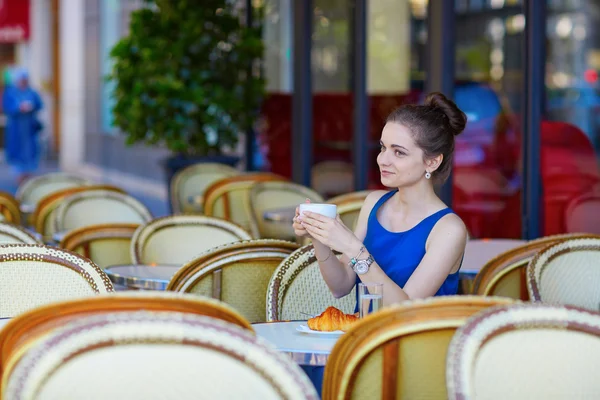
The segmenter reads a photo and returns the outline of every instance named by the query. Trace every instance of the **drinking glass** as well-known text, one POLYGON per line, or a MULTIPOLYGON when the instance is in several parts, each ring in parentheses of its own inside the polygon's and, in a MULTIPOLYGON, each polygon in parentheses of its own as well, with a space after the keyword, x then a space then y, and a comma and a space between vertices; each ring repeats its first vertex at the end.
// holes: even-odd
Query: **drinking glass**
POLYGON ((379 283, 359 283, 358 289, 359 291, 358 297, 359 305, 359 318, 363 318, 369 314, 377 311, 383 307, 383 284, 379 283))

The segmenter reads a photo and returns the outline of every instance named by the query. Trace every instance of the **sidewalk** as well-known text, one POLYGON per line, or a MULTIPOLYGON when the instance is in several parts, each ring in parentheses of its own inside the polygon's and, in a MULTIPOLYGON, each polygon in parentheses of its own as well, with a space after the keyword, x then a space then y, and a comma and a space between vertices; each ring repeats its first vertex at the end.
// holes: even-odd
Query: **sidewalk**
MULTIPOLYGON (((159 217, 169 215, 168 205, 167 202, 160 198, 155 197, 149 194, 138 191, 134 191, 127 187, 123 187, 128 193, 143 203, 150 211, 154 217, 159 217)), ((17 189, 17 184, 15 176, 13 175, 9 166, 4 162, 0 162, 0 190, 3 191, 8 192, 14 195, 17 189)), ((42 160, 38 171, 35 175, 40 175, 51 172, 56 172, 59 170, 56 161, 42 160)), ((98 182, 102 184, 106 182, 98 182)))

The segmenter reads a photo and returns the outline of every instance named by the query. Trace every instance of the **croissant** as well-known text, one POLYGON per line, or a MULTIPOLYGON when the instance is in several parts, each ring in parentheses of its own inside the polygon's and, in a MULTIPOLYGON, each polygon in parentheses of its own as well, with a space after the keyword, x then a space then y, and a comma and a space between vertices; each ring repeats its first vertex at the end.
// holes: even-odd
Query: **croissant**
POLYGON ((307 321, 308 327, 312 330, 329 332, 338 330, 345 331, 349 328, 352 323, 359 319, 354 315, 344 313, 338 309, 330 305, 323 313, 318 316, 311 318, 307 321))

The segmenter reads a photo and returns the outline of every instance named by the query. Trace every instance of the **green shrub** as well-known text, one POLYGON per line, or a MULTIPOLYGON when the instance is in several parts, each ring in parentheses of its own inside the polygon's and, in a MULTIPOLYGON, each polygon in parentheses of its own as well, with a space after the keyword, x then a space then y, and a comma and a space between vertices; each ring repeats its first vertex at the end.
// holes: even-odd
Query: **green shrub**
POLYGON ((126 136, 128 144, 141 143, 152 145, 165 145, 173 152, 191 156, 220 154, 224 147, 234 147, 239 136, 252 126, 259 113, 260 103, 264 95, 265 83, 257 72, 256 63, 263 56, 263 45, 260 27, 243 25, 244 10, 239 10, 234 0, 147 0, 144 8, 132 12, 129 34, 117 43, 110 54, 115 66, 108 78, 115 82, 113 115, 115 124, 126 136))

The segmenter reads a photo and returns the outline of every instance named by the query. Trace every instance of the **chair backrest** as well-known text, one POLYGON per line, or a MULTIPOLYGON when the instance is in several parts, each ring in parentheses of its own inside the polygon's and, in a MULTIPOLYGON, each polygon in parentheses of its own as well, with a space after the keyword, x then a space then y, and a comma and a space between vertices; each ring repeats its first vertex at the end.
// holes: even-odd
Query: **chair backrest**
POLYGON ((313 203, 324 203, 323 197, 313 190, 304 186, 290 182, 262 182, 252 186, 249 194, 252 220, 252 232, 254 237, 269 238, 288 239, 294 233, 291 229, 291 221, 287 229, 283 230, 280 223, 271 223, 264 220, 263 215, 266 210, 288 207, 293 207, 305 202, 308 197, 313 203))
POLYGON ((525 301, 529 300, 529 294, 527 288, 527 282, 526 267, 531 260, 539 251, 548 246, 567 239, 583 237, 595 237, 595 235, 578 234, 573 234, 555 235, 541 238, 530 241, 523 245, 507 251, 495 257, 486 263, 481 269, 475 278, 472 289, 472 293, 476 295, 491 296, 502 296, 525 301))
POLYGON ((600 392, 600 383, 597 372, 600 362, 600 314, 572 307, 564 307, 530 303, 490 308, 472 317, 457 331, 450 344, 447 359, 447 378, 448 396, 449 400, 494 399, 528 400, 533 399, 586 399, 596 398, 600 392))
POLYGON ((217 218, 197 215, 176 215, 155 219, 139 227, 134 234, 131 245, 131 258, 134 263, 143 264, 160 264, 181 265, 205 251, 217 246, 233 242, 252 239, 250 234, 240 227, 231 222, 217 218))
POLYGON ((64 199, 56 210, 55 227, 55 232, 65 232, 78 228, 91 225, 110 223, 129 223, 142 224, 151 220, 152 216, 148 209, 141 202, 129 195, 113 191, 101 190, 93 190, 76 193, 64 199))
POLYGON ((140 226, 137 224, 101 224, 87 226, 70 231, 64 236, 59 245, 60 248, 78 253, 84 257, 90 259, 96 264, 102 268, 113 265, 128 264, 132 263, 130 252, 131 243, 135 230, 140 226))
POLYGON ((36 206, 31 218, 32 225, 36 232, 40 233, 46 239, 50 239, 55 231, 55 225, 56 209, 64 199, 73 194, 87 191, 100 190, 105 190, 125 193, 125 191, 117 187, 109 185, 91 185, 87 186, 80 186, 59 190, 49 194, 40 199, 36 206))
POLYGON ((113 292, 113 286, 108 277, 97 265, 77 254, 56 248, 42 245, 14 244, 0 245, 0 317, 12 317, 27 310, 50 302, 94 295, 100 293, 113 292))
POLYGON ((21 214, 19 206, 19 202, 10 194, 6 192, 0 191, 0 217, 2 221, 10 223, 17 225, 21 224, 21 214))
POLYGON ((201 213, 205 189, 213 183, 221 179, 239 174, 238 170, 230 166, 217 163, 199 163, 187 167, 177 172, 171 181, 171 189, 170 191, 173 213, 201 213), (194 203, 190 203, 190 198, 194 198, 194 203))
POLYGON ((22 204, 36 205, 42 198, 51 193, 72 187, 90 185, 90 181, 84 178, 69 173, 55 172, 33 177, 26 180, 17 188, 16 197, 18 201, 22 204))
POLYGON ((367 191, 362 191, 344 194, 335 197, 328 200, 327 203, 333 204, 337 204, 337 212, 344 223, 348 228, 352 230, 354 229, 362 207, 366 198, 372 191, 366 190, 367 191))
POLYGON ((30 232, 23 228, 19 226, 7 223, 0 223, 0 244, 18 243, 25 244, 41 244, 39 240, 30 232))
POLYGON ((33 309, 17 316, 0 330, 0 377, 12 367, 20 358, 24 350, 37 341, 60 328, 66 324, 83 317, 100 314, 110 315, 120 312, 143 311, 177 312, 207 316, 229 322, 249 331, 253 332, 251 324, 232 308, 221 302, 208 298, 180 293, 149 291, 127 291, 95 296, 90 298, 70 300, 50 304, 33 309))
POLYGON ((279 240, 259 239, 228 244, 212 249, 192 260, 179 269, 169 283, 167 290, 186 292, 211 297, 226 302, 237 310, 252 323, 262 322, 266 320, 266 306, 267 288, 274 271, 280 263, 298 248, 299 244, 279 240))
POLYGON ((577 238, 565 240, 540 250, 527 266, 528 289, 530 297, 533 301, 564 305, 572 305, 596 311, 600 310, 600 264, 600 237, 594 238, 577 238))
POLYGON ((319 315, 329 306, 334 306, 346 313, 354 313, 356 305, 356 293, 354 288, 347 296, 337 299, 332 295, 321 274, 312 245, 307 245, 295 251, 276 268, 270 281, 267 292, 267 321, 294 320, 301 320, 306 319, 306 314, 319 315))
POLYGON ((50 335, 29 350, 6 378, 3 398, 21 400, 36 398, 79 399, 150 399, 170 393, 180 400, 206 398, 244 398, 274 400, 315 400, 319 397, 307 376, 290 358, 279 352, 249 331, 217 319, 184 313, 134 312, 123 312, 113 315, 97 315, 83 318, 50 335))
POLYGON ((249 198, 249 193, 252 186, 257 183, 268 181, 287 181, 286 178, 274 174, 257 172, 258 173, 248 173, 224 178, 217 181, 206 188, 204 195, 204 202, 203 209, 205 215, 216 217, 232 221, 252 233, 251 212, 249 198))
POLYGON ((443 296, 424 300, 408 301, 401 304, 385 308, 352 326, 336 343, 328 359, 325 371, 323 394, 323 400, 339 400, 352 398, 395 399, 446 399, 446 381, 445 376, 447 348, 454 333, 468 318, 484 309, 501 304, 511 304, 512 300, 504 298, 469 296, 443 296))
POLYGON ((567 205, 565 213, 565 221, 567 232, 587 232, 596 234, 600 234, 600 192, 589 192, 573 198, 567 205))

